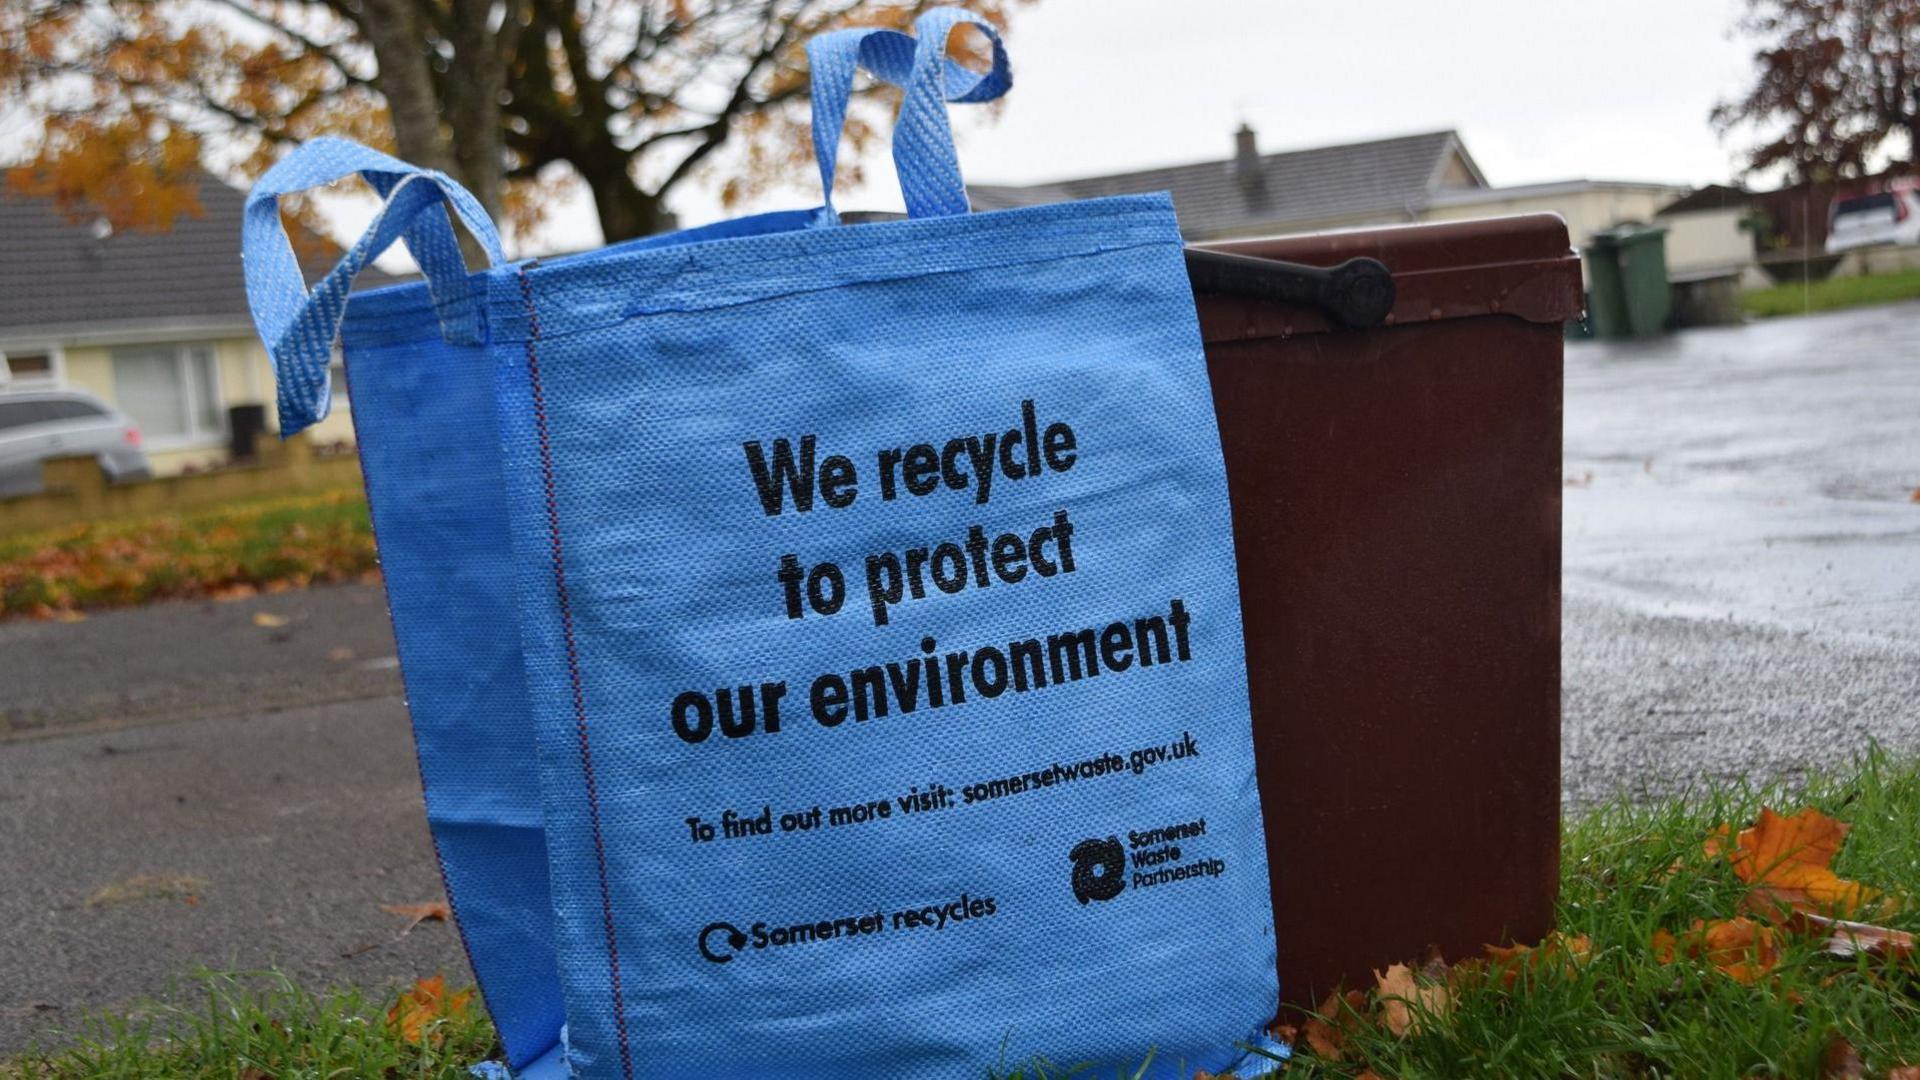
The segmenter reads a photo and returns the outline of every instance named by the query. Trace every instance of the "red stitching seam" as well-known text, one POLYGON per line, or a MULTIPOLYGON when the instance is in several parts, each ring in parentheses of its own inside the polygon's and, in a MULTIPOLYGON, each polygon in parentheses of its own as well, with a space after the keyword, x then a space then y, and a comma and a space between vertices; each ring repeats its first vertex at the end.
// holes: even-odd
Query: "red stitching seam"
POLYGON ((537 351, 540 329, 530 281, 523 266, 517 274, 529 325, 525 347, 537 434, 552 555, 555 590, 565 645, 577 734, 596 857, 609 962, 613 1009, 625 1079, 632 1080, 634 1072, 624 1006, 619 954, 583 687, 564 566, 563 549, 551 448, 537 351))

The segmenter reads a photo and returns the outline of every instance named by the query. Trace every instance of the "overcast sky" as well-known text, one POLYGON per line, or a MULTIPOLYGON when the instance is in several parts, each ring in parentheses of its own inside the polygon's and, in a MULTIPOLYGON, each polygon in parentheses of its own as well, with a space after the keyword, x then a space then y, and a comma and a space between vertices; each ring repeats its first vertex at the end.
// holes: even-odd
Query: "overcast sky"
MULTIPOLYGON (((1742 0, 1044 0, 1017 13, 1007 41, 1016 79, 996 122, 981 123, 978 106, 954 106, 963 169, 976 182, 1024 182, 1228 157, 1233 129, 1243 120, 1256 128, 1261 149, 1271 151, 1445 128, 1456 128, 1492 184, 1503 185, 1583 177, 1701 183, 1729 178, 1738 148, 1720 144, 1707 122, 1713 103, 1738 91, 1750 74, 1752 45, 1730 34, 1742 0)), ((533 247, 550 251, 590 248, 601 242, 589 205, 568 206, 533 247)), ((882 141, 869 150, 869 187, 839 202, 844 208, 897 209, 900 205, 882 141)), ((685 225, 725 216, 710 180, 670 200, 685 225)), ((738 213, 819 202, 810 171, 738 213)))
MULTIPOLYGON (((1736 163, 1711 130, 1706 116, 1716 101, 1740 90, 1751 69, 1752 45, 1729 35, 1741 0, 1044 0, 1017 13, 1007 41, 1016 81, 996 124, 960 119, 978 107, 955 106, 963 169, 980 182, 1021 182, 1227 157, 1233 129, 1243 120, 1256 128, 1262 150, 1280 150, 1443 128, 1457 128, 1491 182, 1499 185, 1584 177, 1702 183, 1726 179, 1736 163)), ((710 196, 685 193, 676 207, 689 225, 722 215, 710 196)), ((898 204, 887 169, 872 168, 880 178, 857 202, 898 204)), ((767 198, 766 207, 818 201, 811 187, 798 187, 767 198)), ((884 147, 876 147, 870 165, 884 166, 884 147)))

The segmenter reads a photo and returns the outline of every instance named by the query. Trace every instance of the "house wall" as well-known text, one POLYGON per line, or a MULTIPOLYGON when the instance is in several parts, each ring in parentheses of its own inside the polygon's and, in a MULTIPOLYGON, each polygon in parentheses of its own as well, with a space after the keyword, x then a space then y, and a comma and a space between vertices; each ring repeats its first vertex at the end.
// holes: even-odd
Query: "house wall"
POLYGON ((1558 213, 1566 222, 1574 246, 1581 246, 1596 232, 1627 221, 1651 222, 1656 211, 1684 193, 1684 189, 1660 185, 1626 188, 1610 187, 1578 191, 1525 194, 1430 206, 1422 216, 1422 220, 1443 221, 1543 212, 1558 213))
MULTIPOLYGON (((270 428, 278 428, 271 367, 258 340, 249 337, 212 340, 216 361, 219 406, 222 411, 234 405, 265 404, 270 428)), ((184 442, 149 442, 146 448, 156 476, 169 476, 190 469, 205 469, 227 462, 227 437, 221 435, 184 442)), ((111 346, 69 346, 64 351, 63 383, 94 394, 111 403, 119 404, 114 384, 111 346)), ((349 409, 338 408, 324 421, 309 430, 315 445, 354 441, 349 409)))
POLYGON ((1666 257, 1670 273, 1681 274, 1703 271, 1744 269, 1755 264, 1755 252, 1751 233, 1741 226, 1748 212, 1740 206, 1663 215, 1657 219, 1657 224, 1667 227, 1666 257))

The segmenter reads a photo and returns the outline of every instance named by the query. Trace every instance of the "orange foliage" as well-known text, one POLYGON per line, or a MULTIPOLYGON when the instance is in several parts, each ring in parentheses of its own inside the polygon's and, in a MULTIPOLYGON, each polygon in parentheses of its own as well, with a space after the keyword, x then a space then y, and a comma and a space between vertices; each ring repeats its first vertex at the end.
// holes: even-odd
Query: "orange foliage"
POLYGON ((1763 808, 1759 820, 1728 843, 1729 826, 1722 826, 1704 845, 1709 856, 1726 856, 1741 881, 1775 890, 1798 905, 1841 917, 1860 910, 1880 894, 1856 882, 1839 878, 1830 867, 1850 827, 1809 807, 1788 818, 1769 808, 1763 808))
POLYGON ((1683 955, 1710 963, 1713 967, 1742 984, 1752 985, 1771 972, 1780 962, 1780 946, 1774 929, 1744 917, 1710 921, 1696 919, 1690 929, 1677 936, 1664 929, 1655 931, 1649 946, 1663 963, 1673 963, 1683 955))
POLYGON ((405 1041, 418 1044, 430 1041, 437 1045, 444 1036, 438 1026, 441 1021, 464 1019, 468 1015, 473 991, 469 989, 447 995, 444 975, 418 980, 413 987, 403 993, 387 1013, 387 1021, 405 1041))

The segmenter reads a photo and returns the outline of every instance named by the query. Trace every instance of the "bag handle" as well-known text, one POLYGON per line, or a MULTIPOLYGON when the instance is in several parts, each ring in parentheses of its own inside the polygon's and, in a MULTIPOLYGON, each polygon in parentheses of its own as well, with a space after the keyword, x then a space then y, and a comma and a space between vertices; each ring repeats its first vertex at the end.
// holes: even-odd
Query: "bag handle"
POLYGON ((275 369, 280 427, 284 437, 327 417, 331 406, 330 363, 353 278, 401 236, 425 276, 445 340, 474 345, 485 340, 484 288, 471 281, 448 215, 434 208, 445 202, 481 245, 493 266, 506 262, 493 222, 475 198, 446 174, 416 167, 343 138, 321 137, 302 144, 259 178, 245 201, 242 246, 249 307, 275 369), (279 214, 278 197, 333 182, 358 172, 385 200, 379 213, 331 271, 309 291, 279 214))
POLYGON ((944 96, 956 102, 985 102, 1003 95, 1012 86, 1012 75, 1005 48, 995 28, 980 15, 953 6, 930 9, 914 23, 918 43, 893 137, 893 152, 910 218, 967 214, 971 209, 959 166, 944 96), (975 26, 987 36, 992 46, 992 66, 986 74, 974 74, 945 58, 952 31, 964 24, 975 26), (963 93, 954 96, 951 69, 959 69, 974 81, 963 93))
POLYGON ((1011 87, 1012 78, 1006 52, 993 28, 983 18, 958 8, 935 8, 915 22, 916 35, 870 27, 819 34, 807 43, 811 83, 812 135, 824 193, 823 225, 839 223, 831 200, 838 148, 857 68, 863 67, 881 80, 908 87, 894 134, 893 157, 911 217, 965 213, 968 207, 944 102, 984 102, 1000 97, 1011 87), (982 27, 993 43, 993 65, 987 73, 976 73, 944 56, 951 30, 964 22, 982 27))

